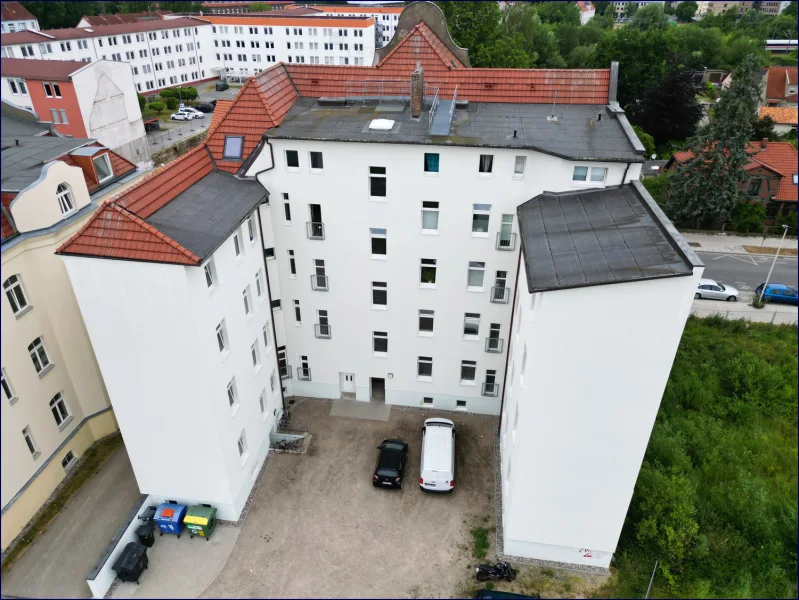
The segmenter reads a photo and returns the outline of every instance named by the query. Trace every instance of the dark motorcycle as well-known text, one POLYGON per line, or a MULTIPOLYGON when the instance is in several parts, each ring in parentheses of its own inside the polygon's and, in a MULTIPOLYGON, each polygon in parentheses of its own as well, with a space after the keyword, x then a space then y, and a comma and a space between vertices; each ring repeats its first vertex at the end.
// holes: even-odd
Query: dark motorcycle
POLYGON ((516 571, 506 562, 502 561, 492 565, 478 565, 476 568, 476 577, 478 581, 500 580, 505 579, 510 582, 516 578, 516 571))

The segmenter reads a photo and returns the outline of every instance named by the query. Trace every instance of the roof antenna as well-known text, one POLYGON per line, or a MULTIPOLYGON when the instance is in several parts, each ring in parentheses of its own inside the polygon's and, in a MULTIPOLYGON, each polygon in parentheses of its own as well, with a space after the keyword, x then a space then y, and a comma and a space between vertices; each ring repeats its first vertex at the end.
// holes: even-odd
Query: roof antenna
POLYGON ((547 117, 547 120, 551 122, 557 122, 558 119, 555 113, 555 109, 557 97, 557 90, 556 88, 553 102, 552 113, 551 115, 547 117))

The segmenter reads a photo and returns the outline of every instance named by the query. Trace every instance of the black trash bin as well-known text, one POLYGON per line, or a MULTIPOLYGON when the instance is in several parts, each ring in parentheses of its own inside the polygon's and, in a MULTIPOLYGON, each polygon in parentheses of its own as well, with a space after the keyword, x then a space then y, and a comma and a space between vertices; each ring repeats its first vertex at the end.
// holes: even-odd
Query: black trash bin
POLYGON ((154 533, 155 525, 151 520, 139 526, 135 532, 139 542, 148 548, 153 546, 155 538, 154 533))
POLYGON ((122 582, 134 582, 139 583, 139 578, 144 569, 148 567, 147 547, 138 542, 130 542, 125 547, 112 568, 122 582))
POLYGON ((148 506, 142 514, 137 517, 144 522, 153 521, 153 520, 157 511, 157 506, 148 506))

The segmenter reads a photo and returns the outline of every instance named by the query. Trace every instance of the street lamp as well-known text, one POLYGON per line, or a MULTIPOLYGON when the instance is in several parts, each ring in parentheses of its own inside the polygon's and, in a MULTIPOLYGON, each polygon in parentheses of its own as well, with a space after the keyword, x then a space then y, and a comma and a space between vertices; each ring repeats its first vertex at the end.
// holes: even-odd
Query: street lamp
POLYGON ((780 241, 765 282, 763 285, 760 295, 759 302, 762 303, 765 292, 768 284, 783 242, 788 230, 788 226, 783 223, 783 234, 780 241))

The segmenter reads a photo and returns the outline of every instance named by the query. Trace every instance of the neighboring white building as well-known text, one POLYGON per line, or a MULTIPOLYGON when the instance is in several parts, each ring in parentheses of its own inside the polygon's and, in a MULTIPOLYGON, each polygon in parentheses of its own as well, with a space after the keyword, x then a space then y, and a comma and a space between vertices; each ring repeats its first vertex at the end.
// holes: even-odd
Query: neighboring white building
POLYGON ((468 53, 452 43, 439 9, 426 2, 404 12, 397 28, 405 37, 393 41, 375 67, 279 64, 248 80, 230 104, 223 106, 204 143, 112 202, 61 248, 142 492, 184 501, 213 503, 225 518, 237 518, 262 461, 285 395, 336 398, 501 415, 506 435, 509 419, 525 426, 502 443, 505 552, 571 564, 609 565, 701 267, 638 183, 644 151, 616 100, 617 65, 597 70, 511 70, 498 79, 496 70, 468 68, 468 53), (531 329, 522 304, 548 313, 531 329), (168 471, 159 467, 165 454, 184 468, 168 471), (659 342, 641 349, 641 335, 659 342), (552 529, 571 518, 559 536, 552 529), (522 382, 526 362, 533 376, 522 382))
POLYGON ((580 17, 581 25, 585 25, 592 20, 595 15, 595 6, 589 1, 579 1, 576 3, 581 12, 580 17))
POLYGON ((39 30, 39 25, 38 20, 26 9, 18 2, 3 1, 2 4, 2 20, 0 24, 0 32, 5 33, 28 30, 39 30))

